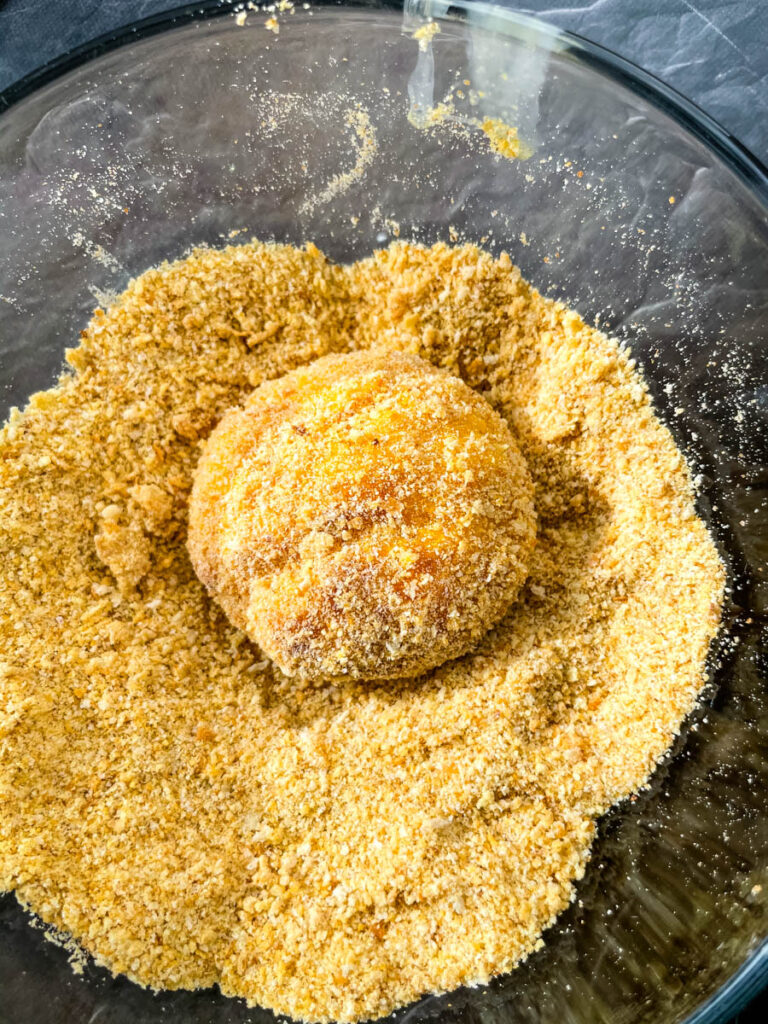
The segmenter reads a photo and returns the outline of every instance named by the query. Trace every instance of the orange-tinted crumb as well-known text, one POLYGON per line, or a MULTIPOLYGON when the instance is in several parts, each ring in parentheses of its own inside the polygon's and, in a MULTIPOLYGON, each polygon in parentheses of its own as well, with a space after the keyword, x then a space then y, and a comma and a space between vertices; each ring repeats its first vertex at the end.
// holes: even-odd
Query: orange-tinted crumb
POLYGON ((35 395, 0 435, 0 884, 113 970, 160 989, 213 986, 299 1019, 348 1021, 380 1016, 428 991, 446 990, 509 970, 535 948, 542 931, 566 905, 587 862, 596 816, 643 785, 701 691, 707 647, 718 626, 724 572, 704 526, 695 514, 689 472, 668 431, 657 421, 641 378, 619 346, 528 286, 505 255, 496 261, 476 248, 394 246, 350 267, 332 266, 316 248, 254 245, 202 251, 138 277, 109 311, 97 310, 57 389, 35 395), (202 442, 227 409, 242 404, 252 389, 326 353, 369 348, 412 352, 462 378, 503 416, 530 469, 539 526, 528 581, 504 620, 468 654, 415 680, 302 687, 281 674, 221 613, 193 572, 186 550, 188 497, 202 442))

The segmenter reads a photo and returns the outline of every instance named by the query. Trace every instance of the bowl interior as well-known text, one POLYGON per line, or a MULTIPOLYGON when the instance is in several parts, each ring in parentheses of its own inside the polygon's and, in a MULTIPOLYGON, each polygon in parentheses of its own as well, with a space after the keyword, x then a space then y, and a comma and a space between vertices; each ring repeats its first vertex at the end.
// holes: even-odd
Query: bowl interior
MULTIPOLYGON (((768 451, 765 327, 768 320, 768 184, 706 123, 610 56, 539 24, 475 3, 443 4, 438 33, 420 32, 429 20, 376 5, 299 8, 278 15, 279 34, 265 27, 266 14, 184 15, 135 33, 126 41, 28 93, 0 116, 0 401, 3 413, 53 382, 93 307, 123 289, 130 277, 197 244, 222 245, 251 238, 317 245, 338 262, 356 259, 394 240, 477 242, 494 253, 506 250, 539 290, 564 301, 630 345, 649 381, 659 414, 671 429, 698 476, 700 509, 712 526, 731 575, 730 601, 706 699, 648 790, 604 819, 591 865, 573 904, 546 936, 546 946, 512 974, 486 988, 425 999, 397 1017, 542 1022, 675 1022, 700 1008, 752 954, 748 975, 703 1011, 702 1020, 721 1020, 765 967, 768 914, 766 787, 768 779, 765 659, 768 451), (515 128, 530 156, 513 160, 492 151, 488 123, 515 128)), ((7 895, 0 903, 0 981, 8 1020, 198 1021, 266 1020, 269 1015, 209 992, 151 994, 92 966, 75 978, 64 951, 49 945, 7 895)))

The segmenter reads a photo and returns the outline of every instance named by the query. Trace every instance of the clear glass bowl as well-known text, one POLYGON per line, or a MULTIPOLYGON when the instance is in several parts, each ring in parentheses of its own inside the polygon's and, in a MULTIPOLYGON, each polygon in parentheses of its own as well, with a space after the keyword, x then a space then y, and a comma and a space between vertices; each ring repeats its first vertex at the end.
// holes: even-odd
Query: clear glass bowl
MULTIPOLYGON (((546 935, 546 946, 513 973, 484 988, 424 999, 394 1019, 565 1024, 725 1021, 768 978, 768 706, 765 671, 768 450, 768 175, 711 120, 649 76, 594 45, 486 4, 414 2, 406 10, 381 3, 320 5, 278 13, 279 36, 265 28, 266 12, 249 12, 244 26, 226 3, 197 4, 99 40, 0 96, 0 413, 52 383, 93 306, 149 266, 200 243, 220 245, 252 236, 296 243, 311 239, 337 261, 353 260, 398 237, 427 242, 463 238, 511 255, 531 282, 630 343, 650 382, 657 407, 700 476, 700 503, 729 567, 732 591, 706 697, 649 790, 604 818, 591 865, 570 909, 546 935), (496 156, 479 126, 486 117, 515 125, 534 153, 523 161, 496 156), (440 34, 413 39, 430 14, 439 18, 440 34), (377 142, 372 148, 357 135, 366 120, 377 142), (451 95, 452 110, 436 105, 451 95)), ((9 895, 0 900, 0 1014, 6 1022, 108 1021, 113 1024, 261 1021, 273 1016, 212 992, 152 994, 92 966, 75 977, 63 951, 46 942, 9 895)))

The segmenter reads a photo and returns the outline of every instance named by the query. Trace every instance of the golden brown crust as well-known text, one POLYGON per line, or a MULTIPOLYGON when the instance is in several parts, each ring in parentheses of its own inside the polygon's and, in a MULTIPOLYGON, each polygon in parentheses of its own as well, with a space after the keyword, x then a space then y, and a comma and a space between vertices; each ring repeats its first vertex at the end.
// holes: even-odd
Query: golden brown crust
POLYGON ((532 485, 525 463, 505 423, 486 401, 458 379, 411 354, 374 351, 326 357, 256 389, 241 409, 228 412, 211 435, 197 469, 190 504, 188 548, 196 572, 227 613, 286 674, 315 679, 346 677, 368 679, 415 676, 464 653, 505 614, 525 579, 535 533, 532 485))

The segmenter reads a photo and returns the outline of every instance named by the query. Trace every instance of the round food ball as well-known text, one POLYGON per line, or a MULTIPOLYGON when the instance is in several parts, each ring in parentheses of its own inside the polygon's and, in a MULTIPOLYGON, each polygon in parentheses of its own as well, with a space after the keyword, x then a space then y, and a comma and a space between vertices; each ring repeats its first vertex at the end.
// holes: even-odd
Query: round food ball
POLYGON ((188 549, 198 576, 227 614, 285 674, 314 680, 348 678, 367 680, 416 676, 466 652, 504 615, 525 579, 536 530, 532 485, 525 462, 504 420, 461 380, 410 354, 375 351, 327 356, 255 389, 243 408, 228 412, 213 431, 198 465, 191 496, 188 549))

